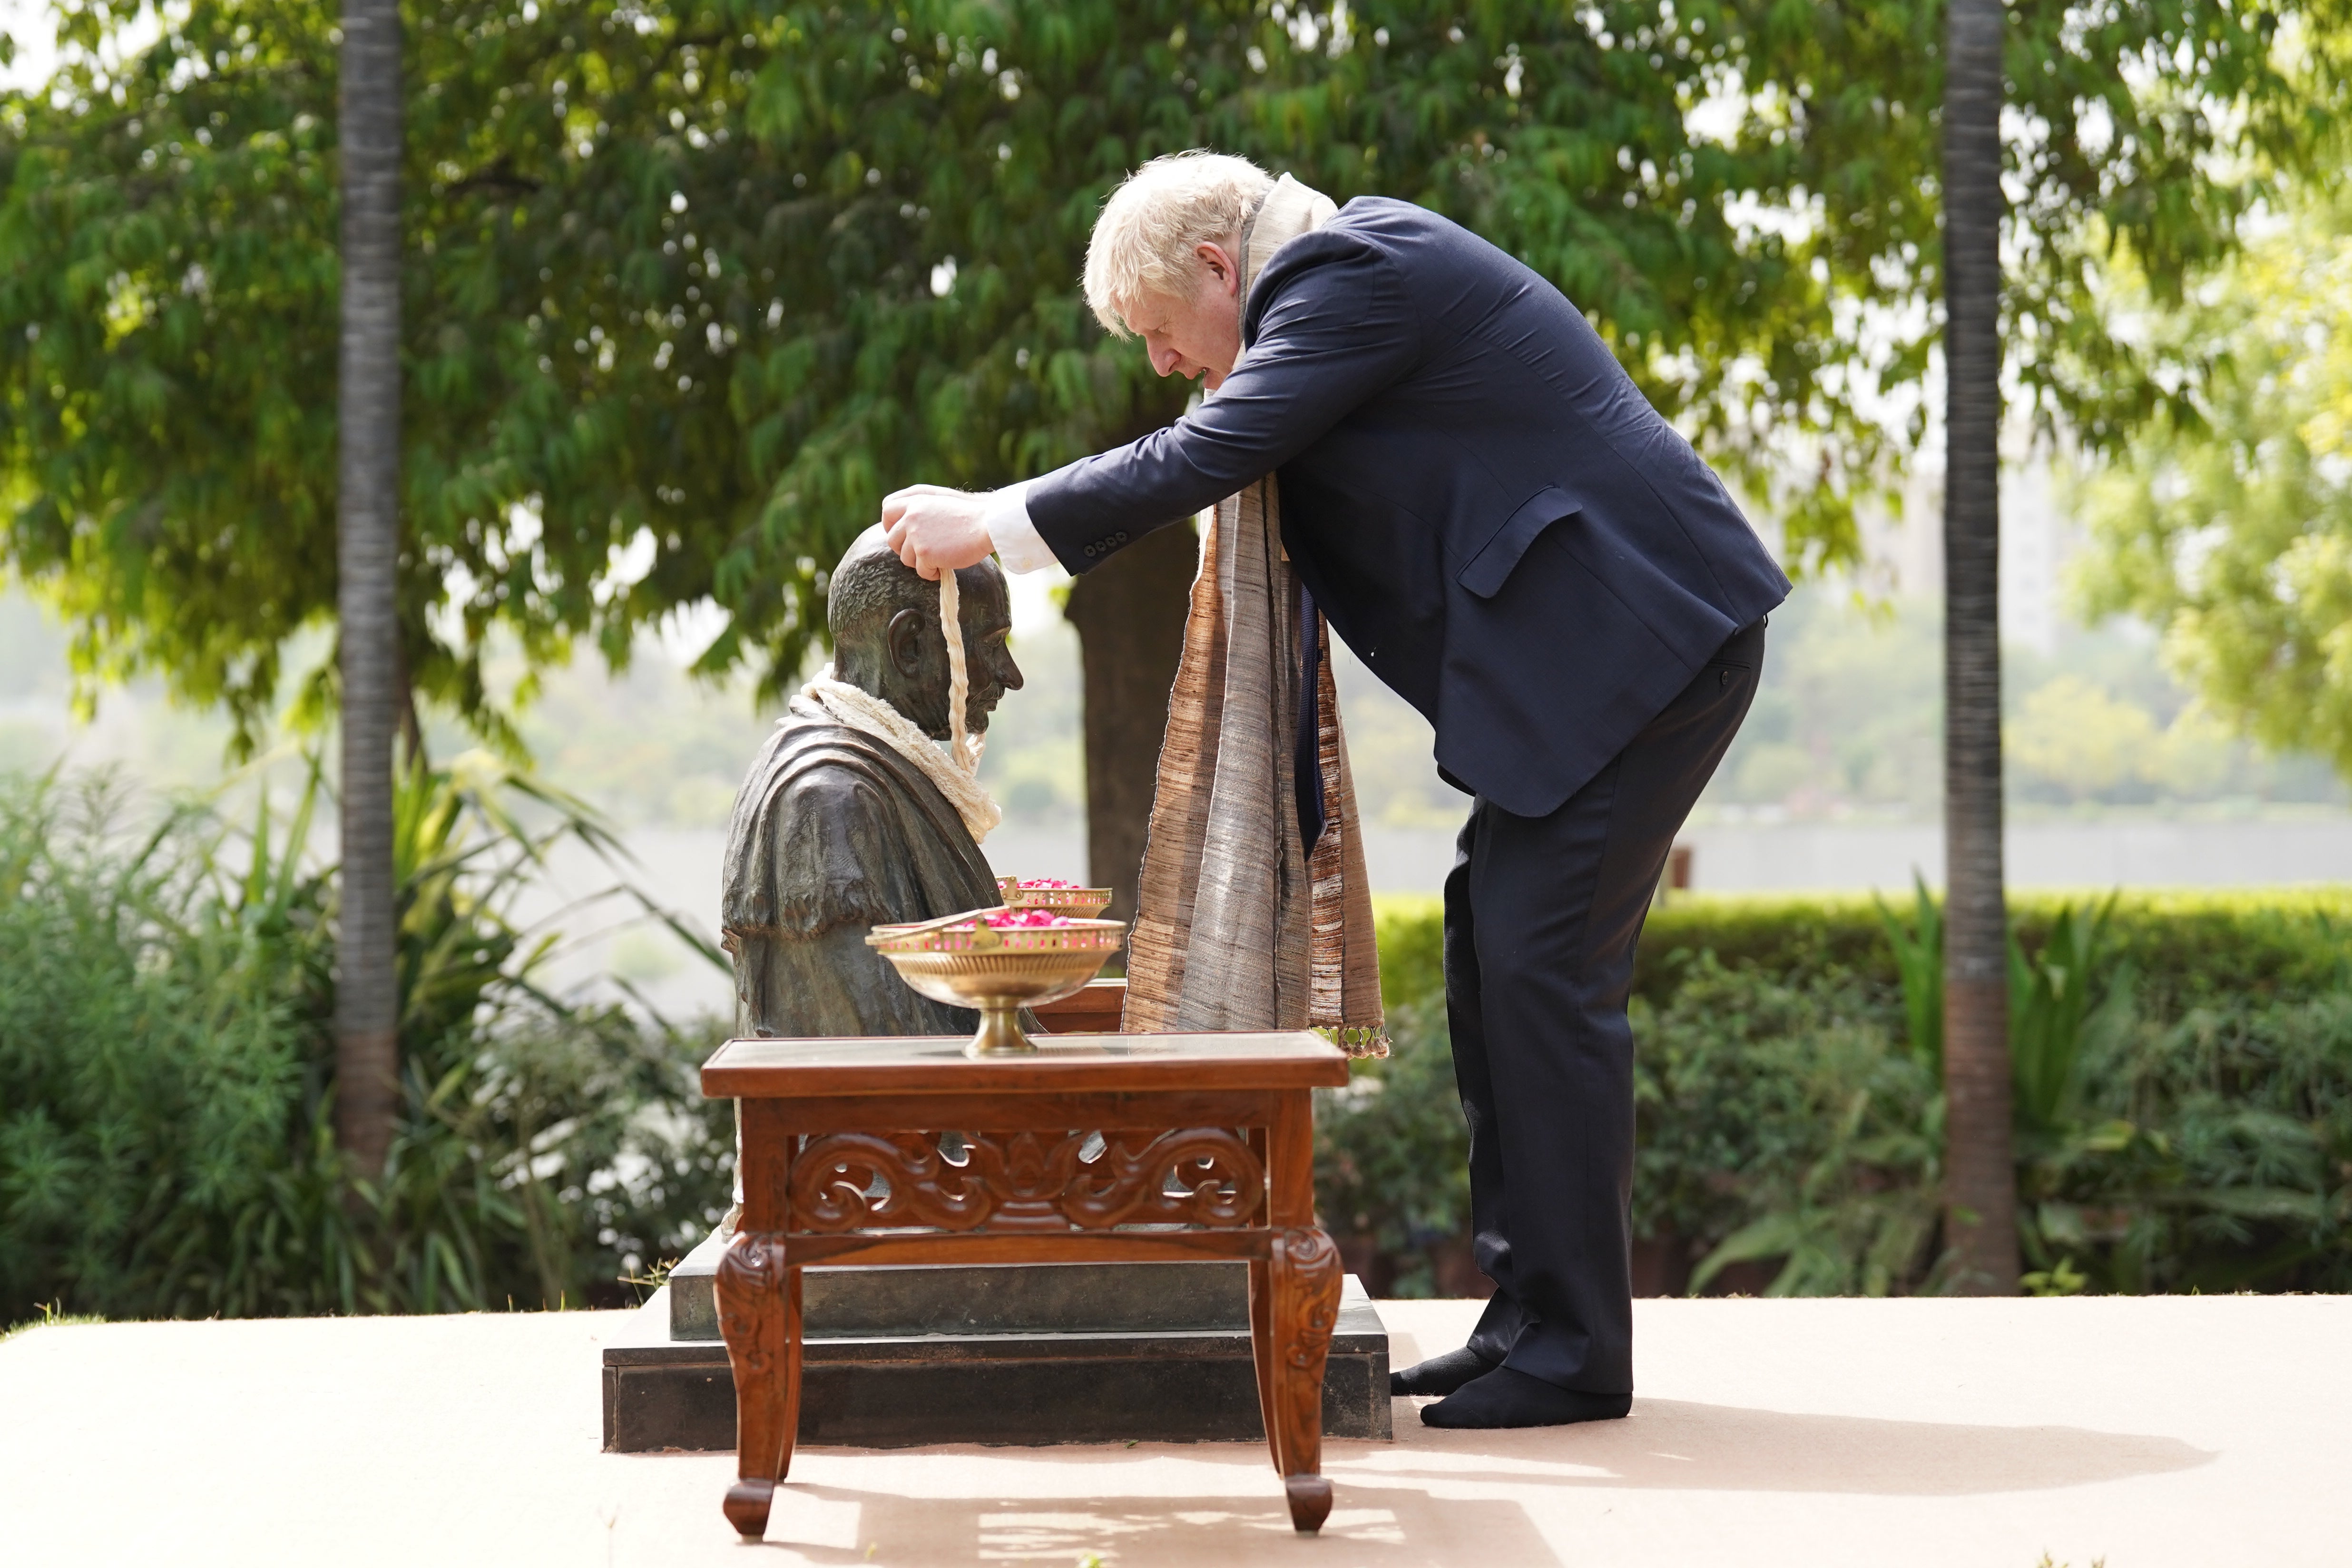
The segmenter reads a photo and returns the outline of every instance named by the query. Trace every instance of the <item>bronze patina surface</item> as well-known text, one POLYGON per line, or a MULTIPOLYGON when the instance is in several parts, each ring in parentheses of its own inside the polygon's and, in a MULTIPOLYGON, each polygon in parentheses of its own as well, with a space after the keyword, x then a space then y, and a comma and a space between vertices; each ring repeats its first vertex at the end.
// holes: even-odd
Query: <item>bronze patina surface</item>
MULTIPOLYGON (((978 1014, 910 991, 864 939, 873 925, 921 921, 999 902, 995 876, 969 830, 938 787, 887 743, 856 729, 794 711, 781 722, 752 765, 734 805, 721 875, 721 940, 735 965, 738 1035, 783 1037, 973 1033, 978 1014)), ((947 736, 950 669, 939 617, 939 588, 902 564, 875 529, 854 544, 833 574, 827 598, 837 678, 887 702, 932 737, 947 736)), ((967 726, 983 731, 999 699, 1023 683, 1004 641, 1012 621, 1005 583, 992 561, 959 573, 961 621, 970 670, 967 726)))

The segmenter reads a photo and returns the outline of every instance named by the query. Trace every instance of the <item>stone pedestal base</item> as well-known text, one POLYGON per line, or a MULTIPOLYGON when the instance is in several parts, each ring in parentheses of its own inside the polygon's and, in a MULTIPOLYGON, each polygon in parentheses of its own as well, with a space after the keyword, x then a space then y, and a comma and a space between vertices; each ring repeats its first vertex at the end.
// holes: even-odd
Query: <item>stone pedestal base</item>
MULTIPOLYGON (((806 1332, 798 1443, 885 1447, 954 1443, 1034 1445, 1119 1441, 1264 1441, 1247 1325, 1246 1266, 1223 1263, 809 1269, 803 1276, 806 1332)), ((719 1341, 711 1287, 717 1238, 698 1247, 638 1314, 633 1333, 604 1349, 604 1446, 608 1451, 730 1450, 734 1447, 734 1391, 724 1345, 719 1341)), ((1391 1437, 1387 1331, 1352 1275, 1347 1281, 1324 1384, 1324 1433, 1329 1436, 1391 1437)))

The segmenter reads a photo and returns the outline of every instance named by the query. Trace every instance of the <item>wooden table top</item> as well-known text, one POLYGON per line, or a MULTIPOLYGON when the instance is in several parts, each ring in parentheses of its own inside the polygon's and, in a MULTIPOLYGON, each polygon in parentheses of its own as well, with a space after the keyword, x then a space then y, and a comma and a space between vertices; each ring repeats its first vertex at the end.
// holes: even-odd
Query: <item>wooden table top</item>
POLYGON ((700 1083, 707 1098, 766 1098, 954 1092, 1002 1093, 1287 1089, 1344 1086, 1349 1075, 1345 1054, 1318 1036, 1304 1030, 1264 1033, 1066 1034, 1040 1037, 1037 1053, 976 1059, 964 1056, 965 1037, 887 1037, 826 1038, 739 1038, 727 1041, 703 1066, 700 1083))

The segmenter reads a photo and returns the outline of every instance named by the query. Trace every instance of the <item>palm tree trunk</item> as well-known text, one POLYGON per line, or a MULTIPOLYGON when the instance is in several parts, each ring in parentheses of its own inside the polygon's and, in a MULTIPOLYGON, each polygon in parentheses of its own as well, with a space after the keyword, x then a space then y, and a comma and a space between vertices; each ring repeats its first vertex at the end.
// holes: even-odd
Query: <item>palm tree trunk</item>
POLYGON ((1945 927, 1946 1230, 1958 1266, 1955 1288, 1971 1294, 2011 1294, 2019 1276, 2011 1134, 2011 1078, 2008 1034, 1999 622, 2000 235, 2002 214, 2000 132, 2003 15, 2001 0, 1949 0, 1944 168, 1948 396, 1946 501, 1946 807, 1948 898, 1945 927))
POLYGON ((397 994, 393 836, 393 746, 403 703, 394 585, 399 547, 400 423, 400 168, 403 139, 400 23, 396 0, 345 0, 340 113, 342 286, 339 405, 338 567, 341 707, 341 879, 336 985, 337 1130, 339 1142, 362 1176, 381 1175, 391 1141, 397 1097, 397 994))

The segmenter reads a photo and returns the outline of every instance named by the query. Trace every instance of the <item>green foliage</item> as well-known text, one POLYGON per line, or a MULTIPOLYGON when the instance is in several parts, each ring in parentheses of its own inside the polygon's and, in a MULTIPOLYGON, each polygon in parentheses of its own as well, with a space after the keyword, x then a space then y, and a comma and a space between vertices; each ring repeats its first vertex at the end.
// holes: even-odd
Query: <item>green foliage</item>
POLYGON ((286 1107, 301 1090, 295 1024, 305 980, 294 941, 273 942, 226 893, 191 911, 184 847, 193 825, 177 817, 147 840, 110 844, 115 803, 95 784, 78 791, 11 788, 0 810, 0 1316, 15 1320, 50 1298, 111 1314, 169 1311, 173 1305, 256 1309, 257 1296, 218 1279, 244 1275, 233 1218, 273 1199, 271 1176, 288 1167, 286 1107), (182 1277, 198 1269, 211 1277, 188 1288, 182 1277))
POLYGON ((2162 628, 2168 662, 2227 722, 2277 750, 2314 750, 2352 779, 2352 477, 2345 458, 2352 445, 2352 193, 2339 175, 2293 205, 2289 222, 2239 259, 2217 288, 2151 323, 2160 335, 2216 344, 2227 366, 2179 416, 2153 423, 2129 448, 2126 459, 2083 489, 2094 548, 2078 565, 2077 593, 2088 614, 2133 613, 2162 628))
POLYGON ((2043 1145, 2021 1168, 2021 1243, 2037 1269, 2075 1274, 2094 1291, 2294 1289, 2342 1291, 2352 1280, 2352 988, 2340 987, 2312 997, 2200 1005, 2174 1020, 2138 1019, 2085 1063, 2087 1126, 2043 1145))
POLYGON ((1727 969, 1751 965, 1768 973, 1786 975, 1823 971, 1891 980, 1885 930, 1874 898, 1863 895, 1681 895, 1648 914, 1636 960, 1634 992, 1656 1005, 1669 999, 1680 983, 1689 951, 1711 950, 1727 969))
POLYGON ((249 833, 232 834, 205 808, 178 807, 143 837, 128 838, 122 793, 104 781, 0 780, 0 1321, 20 1318, 44 1300, 114 1318, 471 1309, 613 1299, 615 1276, 682 1247, 724 1200, 730 1141, 723 1110, 700 1101, 692 1068, 707 1045, 614 1011, 570 1007, 535 991, 530 971, 547 942, 514 923, 513 898, 556 837, 598 831, 574 809, 528 829, 506 803, 530 787, 472 767, 410 776, 400 792, 403 1110, 383 1183, 349 1184, 331 1137, 331 872, 302 857, 316 773, 282 835, 263 807, 249 833))
MULTIPOLYGON (((2263 1002, 2318 994, 2347 984, 2345 933, 2352 928, 2352 889, 2318 887, 2174 891, 2129 889, 2117 898, 2107 916, 2101 948, 2116 963, 2129 963, 2136 974, 2142 1016, 2176 1016, 2195 1005, 2231 1000, 2263 1002)), ((1700 895, 1681 897, 1649 915, 1637 961, 1635 991, 1658 1004, 1678 984, 1677 952, 1706 948, 1730 968, 1751 964, 1768 973, 1789 975, 1833 967, 1892 990, 1899 981, 1875 900, 1867 895, 1700 895)), ((2039 952, 2061 912, 2080 904, 2082 894, 2013 889, 2008 899, 2013 929, 2028 952, 2039 952)), ((1423 918, 1436 920, 1433 904, 1423 918)))
POLYGON ((1443 957, 1443 905, 1441 898, 1429 895, 1374 894, 1374 907, 1383 994, 1395 1005, 1442 996, 1444 985, 1443 957))
MULTIPOLYGON (((2101 945, 2120 893, 2097 905, 2059 905, 2031 956, 2013 928, 2007 940, 2010 1040, 2017 1132, 2027 1139, 2054 1135, 2070 1124, 2086 1038, 2123 1026, 2131 1016, 2136 976, 2129 964, 2105 965, 2101 945), (2095 1005, 2091 998, 2099 974, 2106 975, 2105 996, 2095 1005)), ((1944 963, 1941 910, 1921 879, 1916 881, 1914 920, 1906 926, 1874 897, 1891 949, 1904 1007, 1906 1042, 1912 1053, 1941 1078, 1944 963)))
MULTIPOLYGON (((596 831, 560 800, 521 810, 517 782, 478 760, 403 785, 403 1120, 385 1181, 349 1205, 331 1138, 327 878, 286 847, 303 841, 306 793, 282 826, 264 812, 242 833, 194 806, 132 837, 120 793, 95 782, 15 781, 0 795, 0 1321, 49 1310, 114 1317, 420 1310, 618 1300, 614 1282, 682 1252, 724 1202, 730 1135, 724 1109, 700 1100, 691 1068, 709 1043, 541 996, 529 978, 546 939, 514 921, 510 900, 558 836, 596 831)), ((2067 899, 2020 900, 2021 1035, 2065 1042, 2021 1084, 2020 1194, 2028 1288, 2043 1291, 2352 1288, 2352 967, 2342 935, 2352 894, 2123 895, 2091 911, 2067 899)), ((1869 900, 1692 899, 1653 915, 1633 1010, 1638 1040, 1636 1232, 1688 1268, 1690 1288, 1861 1293, 1935 1289, 1940 1102, 1933 1067, 1904 1042, 1908 1009, 1882 912, 1869 900)), ((1318 1104, 1318 1200, 1328 1223, 1392 1255, 1402 1291, 1423 1291, 1468 1220, 1464 1134, 1443 1022, 1438 910, 1433 900, 1387 900, 1381 915, 1395 1055, 1318 1104)))
POLYGON ((1884 1294, 1916 1283, 1936 1218, 1934 1195, 1941 1143, 1938 1083, 1925 1062, 1888 1045, 1883 1003, 1853 977, 1828 969, 1783 980, 1751 968, 1729 971, 1703 948, 1682 963, 1680 982, 1664 1005, 1636 1004, 1636 1233, 1711 1242, 1689 1279, 1696 1292, 1730 1264, 1778 1259, 1768 1294, 1884 1294))
MULTIPOLYGON (((918 479, 986 485, 1040 470, 1162 424, 1187 395, 1094 326, 1074 287, 1097 202, 1125 172, 1158 152, 1215 144, 1293 170, 1339 197, 1391 194, 1456 216, 1551 278, 1596 319, 1642 386, 1780 515, 1794 555, 1834 562, 1854 553, 1851 505, 1920 434, 1939 279, 1939 10, 1894 0, 1798 7, 1754 0, 1370 4, 1283 10, 1259 0, 869 0, 829 5, 745 0, 596 0, 518 11, 479 0, 411 0, 407 26, 404 632, 409 678, 496 736, 478 661, 493 625, 546 665, 589 637, 617 665, 640 627, 707 597, 730 616, 702 668, 753 664, 770 689, 793 678, 822 628, 820 573, 891 487, 918 479), (1907 434, 1889 437, 1885 407, 1914 409, 1907 434)), ((45 89, 0 100, 0 479, 7 557, 74 619, 86 678, 156 670, 184 696, 230 706, 248 742, 269 710, 288 637, 332 615, 336 265, 334 11, 311 0, 198 0, 163 11, 156 42, 106 59, 142 8, 123 0, 62 0, 67 66, 45 89)), ((2108 330, 2095 265, 2113 250, 2174 281, 2229 248, 2237 216, 2276 170, 2306 163, 2345 87, 2336 52, 2309 47, 2290 76, 2272 43, 2281 20, 2318 39, 2340 35, 2347 0, 2301 0, 2275 14, 2188 0, 2102 11, 2028 4, 2011 14, 2010 361, 2033 406, 2099 446, 2119 439, 2194 375, 2202 344, 2177 342, 2178 376, 2108 330)), ((325 665, 309 677, 312 710, 333 697, 325 665)))
POLYGON ((1787 804, 1801 809, 1837 805, 1934 812, 1942 794, 1943 639, 1941 598, 1873 605, 1860 602, 1850 584, 1804 584, 1771 616, 1766 679, 1711 788, 1718 800, 1787 804))
POLYGON ((18 1323, 0 1329, 0 1344, 36 1327, 64 1327, 104 1322, 104 1319, 89 1314, 68 1314, 58 1311, 53 1303, 39 1303, 39 1319, 29 1319, 18 1323))
POLYGON ((1389 1016, 1391 1056, 1360 1064, 1345 1089, 1317 1090, 1317 1205, 1324 1223, 1338 1233, 1367 1237, 1402 1265, 1391 1289, 1402 1296, 1433 1294, 1433 1247, 1465 1234, 1470 1223, 1466 1128, 1456 1092, 1441 992, 1399 1006, 1389 1016))
MULTIPOLYGON (((2344 940, 2352 892, 2322 890, 2016 898, 2012 904, 2020 1216, 2027 1289, 2042 1292, 2352 1289, 2352 950, 2344 940)), ((1667 1287, 1756 1289, 1783 1294, 1913 1292, 1939 1288, 1937 1204, 1943 1111, 1937 1068, 1916 1041, 1917 979, 1937 973, 1934 901, 1921 891, 1908 924, 1869 898, 1688 898, 1652 913, 1642 946, 1634 1001, 1638 1129, 1635 1233, 1668 1258, 1667 1287)), ((1394 900, 1383 908, 1384 984, 1418 1093, 1343 1091, 1327 1120, 1320 1194, 1327 1216, 1370 1216, 1381 1247, 1431 1255, 1445 1215, 1462 1213, 1459 1110, 1438 1065, 1438 908, 1433 900, 1394 900)))
MULTIPOLYGON (((2023 780, 2053 788, 2069 801, 2111 799, 2134 784, 2161 781, 2168 737, 2146 709, 2115 695, 2080 674, 2065 673, 2025 695, 2018 716, 2003 725, 2004 761, 2013 761, 2023 780)), ((2181 738, 2194 738, 2196 717, 2190 717, 2181 738)))
POLYGON ((2126 965, 2108 975, 2105 997, 2094 1005, 2092 995, 2102 968, 2100 945, 2116 899, 2112 896, 2104 905, 2061 908, 2038 952, 2030 958, 2013 931, 2007 942, 2014 1117, 2021 1133, 2048 1135, 2065 1125, 2075 1107, 2080 1065, 2088 1038, 2116 1027, 2131 1013, 2134 975, 2126 965))
MULTIPOLYGON (((1943 609, 1939 598, 1868 602, 1850 583, 1805 583, 1771 616, 1769 674, 1709 790, 1717 804, 1778 805, 1808 818, 1842 811, 1937 818, 1943 800, 1943 609)), ((2003 754, 2008 801, 2025 815, 2050 808, 2269 802, 2341 802, 2347 791, 2325 761, 2303 750, 2268 756, 2236 736, 2151 656, 2142 626, 2113 622, 2065 629, 2049 649, 2016 643, 2002 649, 2003 754)), ((1351 746, 1364 704, 1343 685, 1351 746)))
POLYGON ((1916 872, 1913 922, 1906 926, 1873 895, 1893 955, 1904 1004, 1906 1045, 1940 1083, 1942 1077, 1944 1015, 1943 1001, 1944 976, 1941 908, 1916 872))

